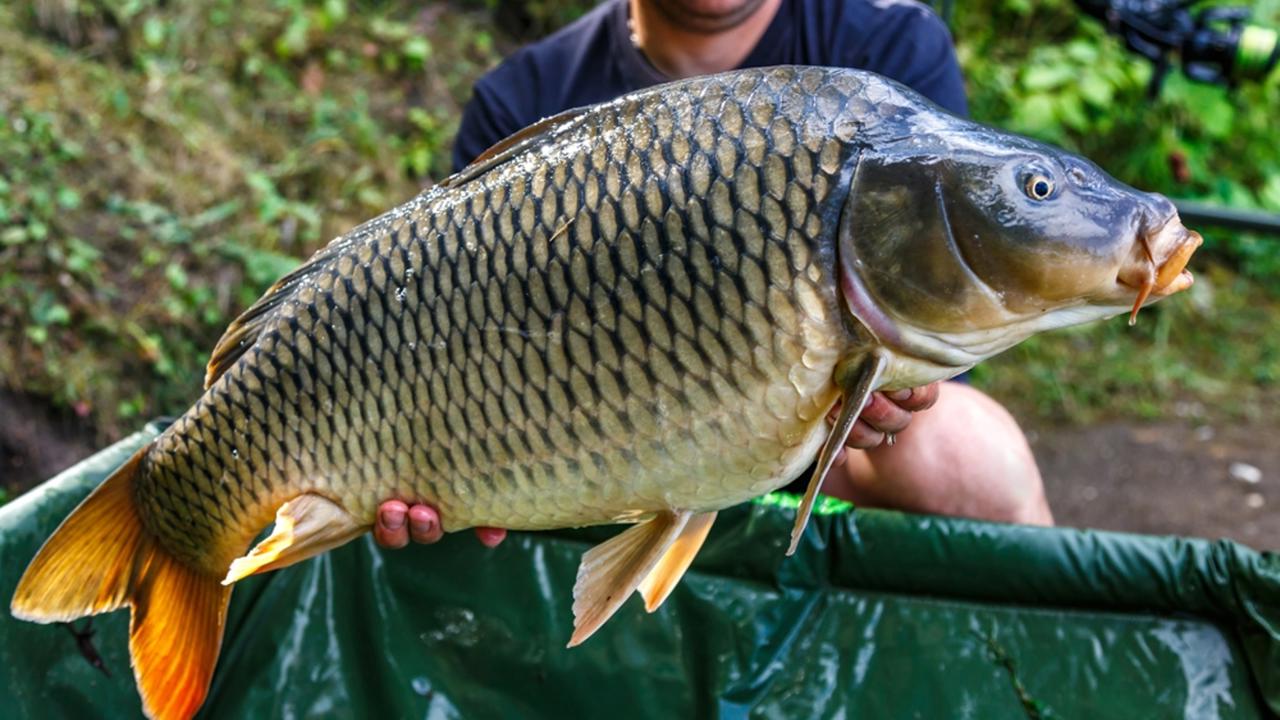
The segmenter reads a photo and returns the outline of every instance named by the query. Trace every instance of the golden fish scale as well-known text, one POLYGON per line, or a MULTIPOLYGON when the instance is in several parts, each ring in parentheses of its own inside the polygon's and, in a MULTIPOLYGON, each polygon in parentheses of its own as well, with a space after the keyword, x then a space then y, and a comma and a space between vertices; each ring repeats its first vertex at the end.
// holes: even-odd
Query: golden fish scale
POLYGON ((658 93, 641 93, 590 111, 548 142, 456 187, 436 188, 349 233, 279 307, 255 343, 153 446, 137 489, 145 525, 177 557, 220 574, 286 500, 305 492, 323 493, 369 523, 379 503, 391 497, 433 502, 449 531, 475 525, 536 529, 604 523, 670 508, 701 510, 730 506, 786 483, 811 460, 824 433, 823 417, 837 398, 832 369, 854 343, 837 298, 834 237, 843 193, 834 192, 848 159, 846 104, 865 101, 853 79, 816 70, 740 74, 734 83, 695 81, 658 93))

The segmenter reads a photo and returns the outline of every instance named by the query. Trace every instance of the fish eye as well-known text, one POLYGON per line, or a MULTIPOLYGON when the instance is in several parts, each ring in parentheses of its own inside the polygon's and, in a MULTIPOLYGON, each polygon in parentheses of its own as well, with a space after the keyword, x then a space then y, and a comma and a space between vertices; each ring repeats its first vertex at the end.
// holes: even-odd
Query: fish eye
POLYGON ((1041 201, 1048 199, 1053 194, 1055 187, 1053 180, 1045 175, 1036 173, 1028 175, 1024 183, 1024 191, 1028 197, 1034 200, 1041 201))

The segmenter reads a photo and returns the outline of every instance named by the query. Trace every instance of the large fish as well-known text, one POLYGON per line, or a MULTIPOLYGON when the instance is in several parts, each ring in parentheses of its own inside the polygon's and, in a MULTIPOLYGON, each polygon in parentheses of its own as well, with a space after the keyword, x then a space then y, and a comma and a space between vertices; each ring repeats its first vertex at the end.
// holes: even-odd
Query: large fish
POLYGON ((231 326, 211 356, 204 395, 179 420, 113 474, 66 519, 30 564, 11 603, 14 615, 39 622, 65 621, 130 605, 132 658, 145 709, 154 718, 187 718, 201 705, 217 656, 231 583, 250 574, 287 566, 367 532, 380 502, 392 498, 435 505, 448 531, 484 525, 527 530, 626 522, 634 526, 584 555, 575 586, 573 646, 597 629, 637 588, 654 610, 682 577, 719 510, 782 486, 819 457, 792 539, 798 538, 822 478, 872 390, 912 387, 953 376, 1036 332, 1121 313, 1191 284, 1184 267, 1200 238, 1182 227, 1169 201, 1125 187, 1088 162, 1050 147, 948 115, 913 92, 876 75, 846 70, 781 67, 737 72, 673 83, 551 118, 514 136, 435 188, 338 238, 277 284, 231 326), (274 515, 273 534, 245 552, 274 515), (824 420, 838 400, 844 403, 833 429, 824 420))

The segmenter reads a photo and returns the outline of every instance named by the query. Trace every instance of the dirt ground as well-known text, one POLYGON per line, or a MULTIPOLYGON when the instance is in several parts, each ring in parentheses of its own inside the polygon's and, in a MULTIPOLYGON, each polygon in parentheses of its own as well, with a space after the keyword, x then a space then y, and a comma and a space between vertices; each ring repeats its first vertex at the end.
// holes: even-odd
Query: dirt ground
POLYGON ((1268 424, 1185 425, 1181 424, 1113 424, 1074 429, 1039 428, 1028 433, 1044 477, 1050 505, 1059 525, 1159 534, 1172 534, 1234 539, 1260 550, 1280 550, 1280 439, 1275 426, 1268 424))
POLYGON ((85 427, 85 422, 69 411, 59 412, 51 410, 47 402, 41 399, 0 390, 0 489, 11 499, 36 483, 49 478, 95 451, 94 433, 85 427))
MULTIPOLYGON (((1214 425, 1112 423, 1084 428, 1033 428, 1028 434, 1043 472, 1051 508, 1059 525, 1160 534, 1172 534, 1234 539, 1261 550, 1280 550, 1280 441, 1273 426, 1228 424, 1214 425)), ((92 438, 74 415, 51 413, 44 404, 22 396, 0 393, 0 487, 12 498, 42 479, 48 478, 96 450, 92 438)))

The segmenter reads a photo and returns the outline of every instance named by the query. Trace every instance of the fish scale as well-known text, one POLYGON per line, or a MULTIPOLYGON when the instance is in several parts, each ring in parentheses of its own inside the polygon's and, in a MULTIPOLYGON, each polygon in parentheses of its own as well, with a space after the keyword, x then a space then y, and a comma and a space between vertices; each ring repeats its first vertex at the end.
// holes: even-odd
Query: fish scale
POLYGON ((304 492, 320 492, 369 522, 379 503, 393 497, 435 504, 448 531, 478 525, 531 529, 603 523, 671 508, 701 509, 736 503, 787 482, 807 461, 824 414, 836 398, 831 372, 851 337, 838 310, 833 249, 822 230, 838 216, 840 198, 831 196, 845 155, 834 128, 845 103, 819 100, 858 90, 848 78, 813 69, 694 83, 637 95, 586 113, 542 151, 530 151, 456 187, 436 188, 335 242, 337 247, 279 307, 254 344, 155 445, 136 488, 145 524, 177 557, 219 574, 283 502, 304 492), (747 126, 765 143, 744 144, 747 126))

